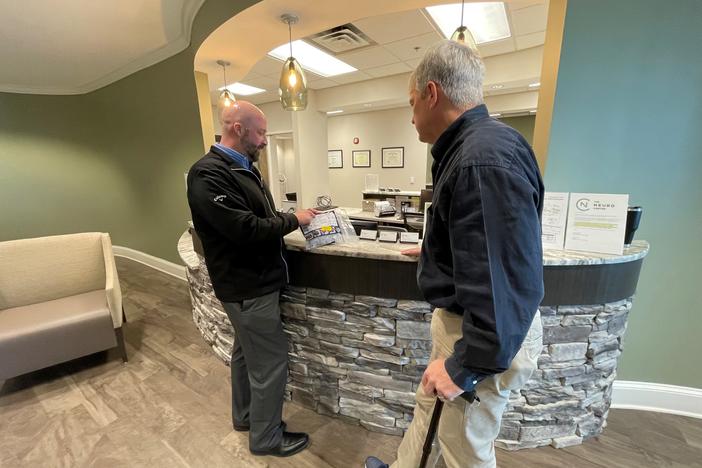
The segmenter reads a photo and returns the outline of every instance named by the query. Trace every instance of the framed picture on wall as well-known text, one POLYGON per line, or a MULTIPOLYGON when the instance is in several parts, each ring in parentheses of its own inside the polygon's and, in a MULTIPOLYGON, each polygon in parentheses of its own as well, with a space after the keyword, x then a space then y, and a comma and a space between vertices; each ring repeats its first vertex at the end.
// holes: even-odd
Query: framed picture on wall
POLYGON ((381 152, 381 156, 382 168, 404 168, 404 147, 388 147, 386 148, 382 148, 381 152))
POLYGON ((371 150, 357 150, 352 152, 352 167, 366 168, 371 167, 371 150))
POLYGON ((328 150, 328 168, 343 168, 343 150, 328 150))

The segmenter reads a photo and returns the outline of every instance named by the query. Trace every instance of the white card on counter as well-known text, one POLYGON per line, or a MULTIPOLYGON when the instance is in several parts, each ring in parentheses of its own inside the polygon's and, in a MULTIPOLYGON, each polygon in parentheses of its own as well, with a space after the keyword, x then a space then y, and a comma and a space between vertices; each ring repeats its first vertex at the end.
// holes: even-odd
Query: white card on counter
POLYGON ((379 234, 379 240, 382 242, 390 242, 394 243, 397 242, 397 234, 399 234, 395 231, 380 231, 379 234))
POLYGON ((375 241, 377 237, 377 233, 378 234, 376 230, 372 230, 362 229, 360 233, 360 239, 368 240, 372 240, 375 241))
POLYGON ((565 249, 622 255, 623 247, 628 205, 628 195, 612 194, 571 193, 569 205, 565 245, 565 249))
POLYGON ((546 192, 544 196, 543 212, 542 217, 542 244, 544 249, 563 249, 564 245, 565 237, 568 208, 569 193, 565 192, 546 192))
POLYGON ((419 233, 415 232, 401 232, 400 235, 400 243, 412 243, 417 244, 419 241, 419 233))

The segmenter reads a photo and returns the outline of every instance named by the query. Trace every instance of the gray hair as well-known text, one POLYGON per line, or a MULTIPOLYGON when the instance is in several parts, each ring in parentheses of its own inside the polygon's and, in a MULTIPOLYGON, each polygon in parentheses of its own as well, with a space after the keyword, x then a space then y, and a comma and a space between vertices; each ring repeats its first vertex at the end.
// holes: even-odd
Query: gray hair
POLYGON ((452 104, 460 108, 466 109, 483 103, 483 93, 482 86, 485 66, 478 52, 469 47, 451 40, 443 40, 430 47, 413 73, 410 78, 410 83, 414 83, 416 90, 423 93, 429 81, 437 83, 452 104))

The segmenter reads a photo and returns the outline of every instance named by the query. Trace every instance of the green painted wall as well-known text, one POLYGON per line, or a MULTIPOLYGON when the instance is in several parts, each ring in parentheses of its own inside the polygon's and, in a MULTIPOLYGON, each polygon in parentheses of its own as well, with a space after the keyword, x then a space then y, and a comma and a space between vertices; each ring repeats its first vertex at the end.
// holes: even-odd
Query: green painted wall
POLYGON ((199 11, 192 28, 191 46, 177 55, 94 92, 77 96, 43 96, 0 93, 0 236, 1 240, 94 230, 110 232, 114 243, 177 262, 176 243, 189 218, 183 173, 202 155, 202 139, 193 71, 193 60, 198 47, 211 31, 240 11, 257 2, 248 0, 208 0, 199 11))
POLYGON ((500 118, 499 120, 515 129, 522 134, 529 143, 533 145, 533 137, 535 121, 535 115, 526 115, 528 116, 506 117, 500 118))
POLYGON ((569 0, 568 5, 545 179, 547 190, 577 192, 630 193, 631 204, 643 205, 644 211, 641 227, 636 237, 651 242, 651 251, 644 263, 626 337, 619 373, 619 379, 655 382, 702 388, 702 368, 698 362, 702 352, 702 302, 699 295, 702 282, 702 182, 702 56, 699 49, 702 42, 702 3, 698 0, 677 0, 663 3, 652 0, 569 0))

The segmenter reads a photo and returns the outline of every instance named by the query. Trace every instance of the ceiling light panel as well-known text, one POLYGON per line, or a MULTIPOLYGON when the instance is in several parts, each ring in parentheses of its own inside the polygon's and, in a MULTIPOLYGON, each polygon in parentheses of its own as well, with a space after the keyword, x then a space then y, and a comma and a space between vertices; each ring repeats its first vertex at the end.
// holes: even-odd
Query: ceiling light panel
MULTIPOLYGON (((236 95, 246 96, 258 94, 265 92, 267 90, 237 82, 227 86, 228 90, 236 95)), ((223 91, 225 87, 220 87, 218 91, 223 91)))
MULTIPOLYGON (((292 43, 293 56, 296 58, 303 68, 323 77, 330 77, 352 72, 358 70, 350 65, 317 48, 312 46, 301 40, 297 40, 292 43)), ((290 48, 289 44, 283 44, 267 54, 284 62, 289 56, 290 52, 290 48)))
MULTIPOLYGON (((464 12, 463 23, 471 32, 475 39, 477 44, 487 43, 507 38, 511 36, 504 3, 500 2, 487 2, 483 3, 466 3, 464 12)), ((426 10, 446 38, 450 38, 453 33, 460 24, 461 3, 426 7, 426 10)))

